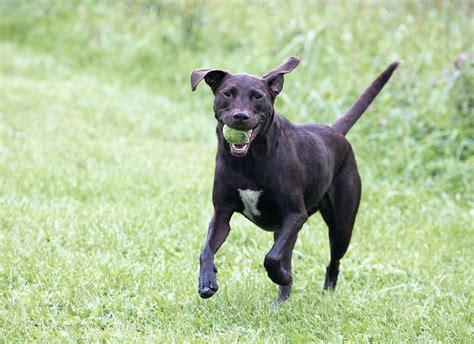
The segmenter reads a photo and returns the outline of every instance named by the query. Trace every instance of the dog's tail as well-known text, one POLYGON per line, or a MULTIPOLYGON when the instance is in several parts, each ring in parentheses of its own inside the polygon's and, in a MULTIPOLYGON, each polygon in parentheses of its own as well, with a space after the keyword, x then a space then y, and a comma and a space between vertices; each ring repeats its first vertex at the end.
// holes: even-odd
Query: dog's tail
POLYGON ((365 111, 387 82, 396 68, 397 68, 400 62, 398 61, 394 61, 388 66, 386 70, 381 73, 364 92, 350 108, 346 111, 344 115, 337 120, 332 126, 336 131, 344 135, 345 135, 365 111))

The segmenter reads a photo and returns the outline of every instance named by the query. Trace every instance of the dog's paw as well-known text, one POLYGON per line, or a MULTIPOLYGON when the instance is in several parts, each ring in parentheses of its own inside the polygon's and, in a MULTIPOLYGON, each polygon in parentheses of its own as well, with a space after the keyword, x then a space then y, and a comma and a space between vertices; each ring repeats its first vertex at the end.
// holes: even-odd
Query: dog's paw
POLYGON ((207 272, 205 272, 200 275, 199 282, 198 291, 201 298, 206 299, 211 297, 217 292, 218 288, 217 280, 216 279, 216 275, 214 271, 206 273, 207 272))
POLYGON ((279 260, 273 259, 266 257, 264 262, 264 266, 270 279, 275 283, 281 286, 287 286, 291 284, 292 280, 291 274, 287 271, 281 267, 281 261, 279 260))
POLYGON ((279 291, 277 299, 274 301, 273 306, 275 307, 285 302, 289 299, 291 292, 291 285, 287 285, 285 286, 279 286, 279 291))
POLYGON ((339 270, 339 264, 335 264, 334 266, 329 265, 326 269, 326 273, 324 285, 324 291, 333 291, 335 290, 338 278, 339 270))
POLYGON ((332 279, 330 277, 326 276, 323 289, 325 292, 328 291, 333 291, 336 289, 337 279, 338 278, 332 279))

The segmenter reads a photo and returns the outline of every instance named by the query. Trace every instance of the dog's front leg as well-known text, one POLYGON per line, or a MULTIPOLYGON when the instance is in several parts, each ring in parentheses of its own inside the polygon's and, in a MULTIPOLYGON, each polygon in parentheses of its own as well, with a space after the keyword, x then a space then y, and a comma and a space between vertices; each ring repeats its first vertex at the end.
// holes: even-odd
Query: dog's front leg
POLYGON ((226 239, 230 230, 229 222, 232 214, 228 214, 220 211, 215 211, 214 215, 209 225, 208 234, 204 248, 200 256, 200 268, 199 285, 198 289, 199 293, 202 298, 211 298, 218 289, 216 277, 217 270, 214 263, 214 257, 217 251, 226 239))
MULTIPOLYGON (((306 210, 298 213, 293 212, 287 215, 284 219, 282 228, 275 237, 275 241, 273 247, 266 256, 264 261, 264 265, 271 280, 275 283, 281 286, 290 286, 292 281, 291 272, 287 267, 285 270, 285 266, 290 266, 291 262, 289 263, 284 261, 284 258, 291 259, 291 252, 295 243, 299 231, 307 219, 307 215, 306 210)), ((282 295, 287 298, 290 295, 288 290, 287 295, 282 295)))

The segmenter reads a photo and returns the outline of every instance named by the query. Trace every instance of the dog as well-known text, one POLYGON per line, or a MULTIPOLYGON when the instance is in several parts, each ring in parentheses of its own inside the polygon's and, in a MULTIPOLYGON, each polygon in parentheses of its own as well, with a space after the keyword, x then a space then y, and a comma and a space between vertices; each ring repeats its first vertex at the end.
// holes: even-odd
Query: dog
POLYGON ((203 78, 215 96, 213 109, 217 123, 218 145, 212 196, 214 211, 203 250, 200 256, 200 269, 198 292, 202 298, 210 298, 218 289, 214 259, 216 253, 226 239, 230 231, 230 219, 236 211, 261 228, 274 233, 274 243, 264 260, 264 266, 270 279, 279 286, 277 304, 287 300, 291 293, 292 281, 291 265, 292 253, 298 234, 308 217, 319 211, 329 230, 330 252, 330 262, 326 269, 324 290, 335 290, 339 271, 339 263, 349 246, 361 196, 361 182, 352 148, 345 135, 364 112, 384 86, 399 65, 398 61, 391 63, 344 114, 331 126, 315 124, 295 125, 274 110, 274 102, 284 85, 284 75, 294 70, 301 61, 296 57, 289 57, 284 63, 260 77, 244 73, 234 74, 218 69, 197 69, 191 73, 191 86, 193 92, 203 78), (240 130, 252 130, 250 135, 242 144, 230 144, 223 137, 223 125, 240 130))

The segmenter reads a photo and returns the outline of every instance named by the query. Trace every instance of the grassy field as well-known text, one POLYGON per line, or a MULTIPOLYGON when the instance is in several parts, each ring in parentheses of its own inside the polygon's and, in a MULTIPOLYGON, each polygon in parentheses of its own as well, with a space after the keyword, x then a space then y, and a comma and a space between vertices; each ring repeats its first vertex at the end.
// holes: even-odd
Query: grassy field
POLYGON ((37 2, 0 0, 0 342, 39 341, 292 342, 473 342, 474 173, 474 67, 468 56, 473 53, 473 3, 469 1, 372 2, 252 1, 197 1, 37 2), (216 257, 220 291, 210 300, 201 300, 197 294, 198 260, 212 212, 211 195, 216 138, 211 93, 205 86, 191 94, 189 76, 192 68, 215 67, 261 74, 281 63, 288 55, 299 55, 303 63, 286 78, 285 88, 277 103, 278 110, 296 123, 332 123, 385 66, 396 57, 405 61, 370 109, 348 135, 356 153, 365 190, 350 249, 343 260, 337 292, 322 295, 325 266, 329 257, 327 230, 319 215, 312 217, 301 231, 294 256, 294 292, 290 301, 276 308, 271 307, 278 289, 267 277, 262 264, 273 238, 236 214, 232 220, 232 233, 216 257))

